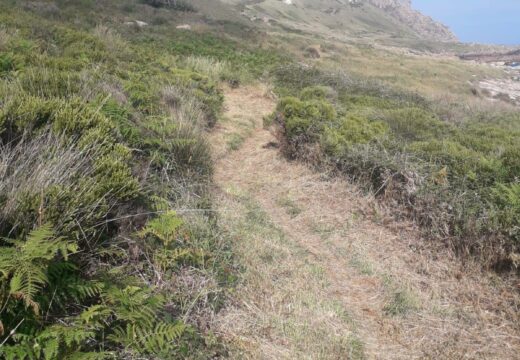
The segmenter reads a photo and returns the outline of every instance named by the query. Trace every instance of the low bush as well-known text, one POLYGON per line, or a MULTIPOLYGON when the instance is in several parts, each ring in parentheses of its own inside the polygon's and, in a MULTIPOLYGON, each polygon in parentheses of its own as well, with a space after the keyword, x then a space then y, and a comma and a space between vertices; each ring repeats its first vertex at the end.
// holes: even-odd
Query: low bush
POLYGON ((388 132, 386 123, 375 121, 370 121, 360 116, 352 115, 338 120, 337 126, 325 128, 320 142, 325 152, 332 157, 341 158, 352 146, 360 144, 368 144, 381 138, 388 132))
POLYGON ((11 53, 4 53, 0 55, 0 76, 5 75, 20 68, 21 66, 21 59, 18 57, 11 53))
POLYGON ((307 87, 302 90, 299 97, 303 100, 309 100, 316 99, 327 100, 331 101, 337 98, 337 94, 333 88, 325 86, 310 86, 312 87, 307 87))
POLYGON ((443 239, 461 254, 472 254, 480 257, 485 265, 509 263, 520 251, 518 236, 518 181, 520 177, 518 142, 520 138, 520 128, 513 113, 495 112, 477 113, 474 117, 450 122, 441 119, 425 100, 411 94, 404 94, 370 83, 362 83, 344 74, 327 74, 313 68, 292 68, 290 73, 285 66, 278 74, 278 92, 283 96, 289 91, 299 93, 300 97, 282 97, 272 118, 277 125, 282 149, 286 155, 333 167, 368 187, 381 197, 394 199, 432 236, 443 239))

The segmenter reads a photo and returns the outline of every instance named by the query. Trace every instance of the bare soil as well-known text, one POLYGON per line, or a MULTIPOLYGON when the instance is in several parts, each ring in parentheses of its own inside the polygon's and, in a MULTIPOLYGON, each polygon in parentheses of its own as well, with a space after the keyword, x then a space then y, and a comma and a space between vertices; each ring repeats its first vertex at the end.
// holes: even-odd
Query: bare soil
POLYGON ((516 359, 520 353, 519 282, 480 269, 478 265, 458 259, 450 252, 424 239, 412 223, 397 221, 369 195, 365 195, 354 185, 343 179, 333 179, 313 171, 303 164, 285 160, 273 144, 276 140, 269 130, 262 128, 262 117, 274 111, 275 103, 265 87, 251 86, 226 90, 226 120, 217 127, 211 136, 216 162, 216 193, 221 222, 233 240, 233 247, 241 273, 240 283, 228 306, 215 321, 216 332, 230 342, 232 358, 268 359, 516 359), (229 138, 238 134, 242 140, 230 149, 229 138))

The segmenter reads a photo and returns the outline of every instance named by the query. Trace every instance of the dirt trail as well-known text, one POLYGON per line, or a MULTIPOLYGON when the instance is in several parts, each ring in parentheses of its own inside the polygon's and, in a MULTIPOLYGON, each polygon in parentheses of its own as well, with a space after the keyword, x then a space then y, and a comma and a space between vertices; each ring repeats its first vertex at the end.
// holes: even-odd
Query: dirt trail
POLYGON ((285 160, 273 145, 275 140, 270 132, 262 128, 262 117, 273 111, 275 103, 261 86, 226 90, 226 118, 211 136, 217 161, 215 178, 222 221, 234 240, 234 249, 243 272, 235 303, 216 319, 218 331, 235 345, 233 357, 261 359, 463 359, 517 359, 520 349, 518 285, 466 264, 465 268, 446 251, 429 249, 411 224, 393 220, 379 209, 373 198, 361 194, 352 184, 340 179, 330 180, 300 164, 285 160))

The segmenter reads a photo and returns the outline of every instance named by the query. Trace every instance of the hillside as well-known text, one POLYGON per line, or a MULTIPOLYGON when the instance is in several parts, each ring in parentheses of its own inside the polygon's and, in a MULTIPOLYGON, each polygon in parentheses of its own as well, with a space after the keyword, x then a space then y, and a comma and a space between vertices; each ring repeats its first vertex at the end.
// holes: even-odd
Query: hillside
POLYGON ((443 25, 411 8, 411 0, 358 0, 354 1, 322 0, 318 1, 310 0, 293 0, 289 1, 273 0, 252 1, 234 0, 226 0, 226 2, 240 6, 243 15, 251 19, 256 19, 296 31, 318 34, 322 36, 333 36, 339 39, 353 38, 360 39, 368 39, 384 41, 393 38, 419 38, 423 40, 446 41, 456 41, 455 36, 443 25))
POLYGON ((447 41, 457 41, 456 36, 443 24, 442 24, 412 8, 412 4, 411 0, 369 0, 370 3, 388 13, 398 21, 408 25, 413 30, 422 38, 426 40, 447 41))
POLYGON ((457 43, 447 29, 411 9, 409 1, 214 0, 0 1, 0 358, 8 360, 93 359, 163 360, 176 359, 514 359, 520 348, 520 290, 518 285, 520 262, 520 114, 513 98, 486 89, 516 82, 507 69, 459 59, 452 54, 482 48, 457 43))

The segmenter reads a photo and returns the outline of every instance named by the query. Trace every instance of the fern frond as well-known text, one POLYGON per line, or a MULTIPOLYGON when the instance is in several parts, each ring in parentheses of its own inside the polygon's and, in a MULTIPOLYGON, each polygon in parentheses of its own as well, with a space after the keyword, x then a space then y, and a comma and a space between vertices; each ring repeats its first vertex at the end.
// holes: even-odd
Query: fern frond
POLYGON ((152 195, 149 200, 151 200, 153 205, 152 206, 153 210, 158 211, 166 211, 170 208, 170 204, 168 200, 162 197, 156 195, 152 195))
POLYGON ((174 350, 177 346, 176 340, 180 338, 185 333, 187 326, 181 323, 171 323, 159 322, 153 327, 148 328, 139 324, 127 324, 126 328, 119 327, 115 329, 113 334, 109 336, 110 340, 124 345, 125 347, 141 353, 158 354, 168 352, 174 350))
POLYGON ((138 330, 139 344, 146 349, 148 353, 156 354, 165 352, 174 349, 177 345, 174 341, 180 338, 184 333, 186 329, 185 325, 181 323, 158 323, 153 330, 145 331, 147 330, 139 331, 138 330))
POLYGON ((43 355, 44 353, 45 360, 55 359, 58 357, 59 353, 60 343, 58 338, 53 338, 55 339, 49 339, 46 343, 44 348, 43 349, 43 355))
POLYGON ((152 235, 162 241, 164 245, 168 245, 174 241, 183 222, 174 211, 167 211, 167 212, 149 221, 144 228, 144 229, 139 232, 139 237, 144 238, 149 235, 152 235))
POLYGON ((115 288, 106 289, 108 290, 103 295, 104 300, 110 305, 114 312, 114 315, 120 320, 133 323, 140 323, 150 325, 156 321, 157 314, 164 304, 165 300, 163 296, 153 294, 147 289, 131 286, 129 286, 123 289, 115 288))
POLYGON ((9 295, 18 300, 22 300, 27 308, 31 308, 35 314, 39 313, 39 305, 35 300, 36 295, 49 283, 47 272, 49 266, 59 253, 66 259, 70 253, 77 251, 77 245, 66 241, 63 238, 55 236, 50 225, 43 225, 29 233, 25 241, 17 240, 7 240, 15 247, 3 249, 1 260, 0 271, 5 279, 10 279, 9 291, 9 295))
POLYGON ((167 271, 174 268, 179 265, 184 264, 203 265, 208 257, 208 256, 203 250, 187 248, 177 248, 172 250, 168 249, 162 249, 155 251, 153 258, 154 260, 154 264, 163 272, 167 271))
POLYGON ((87 309, 82 312, 79 316, 79 318, 83 324, 87 325, 91 325, 97 327, 102 321, 106 321, 107 318, 112 314, 112 310, 108 307, 103 305, 93 305, 87 309))
POLYGON ((78 303, 80 303, 87 299, 95 297, 100 294, 103 288, 103 283, 96 281, 82 279, 79 275, 78 268, 72 263, 60 261, 62 262, 54 262, 50 264, 47 271, 49 280, 49 284, 52 290, 48 292, 53 294, 54 299, 53 303, 57 306, 65 306, 71 299, 78 303))
POLYGON ((21 250, 24 256, 32 260, 36 259, 43 260, 51 260, 59 253, 67 260, 69 253, 77 252, 77 244, 65 241, 60 237, 56 237, 50 224, 45 224, 30 232, 26 240, 22 246, 21 250))
POLYGON ((0 349, 0 358, 7 360, 33 359, 37 358, 32 347, 29 343, 21 343, 23 344, 9 345, 3 345, 0 349))
POLYGON ((75 352, 67 357, 68 360, 100 360, 111 359, 115 359, 115 355, 113 353, 109 352, 75 352))
POLYGON ((16 271, 12 277, 10 283, 10 287, 9 291, 12 297, 24 301, 26 307, 31 307, 36 315, 39 313, 39 304, 34 299, 38 293, 47 282, 47 277, 43 268, 39 268, 30 263, 21 265, 16 271))
POLYGON ((13 260, 15 259, 17 254, 17 250, 16 248, 2 247, 2 251, 0 253, 0 273, 4 279, 9 277, 9 276, 15 267, 17 263, 13 260))
POLYGON ((47 328, 37 335, 35 339, 37 343, 42 345, 44 352, 47 351, 47 346, 51 344, 51 349, 54 348, 54 341, 57 340, 59 345, 63 345, 67 348, 78 348, 89 339, 95 337, 95 332, 90 329, 78 326, 72 326, 54 325, 47 328))

